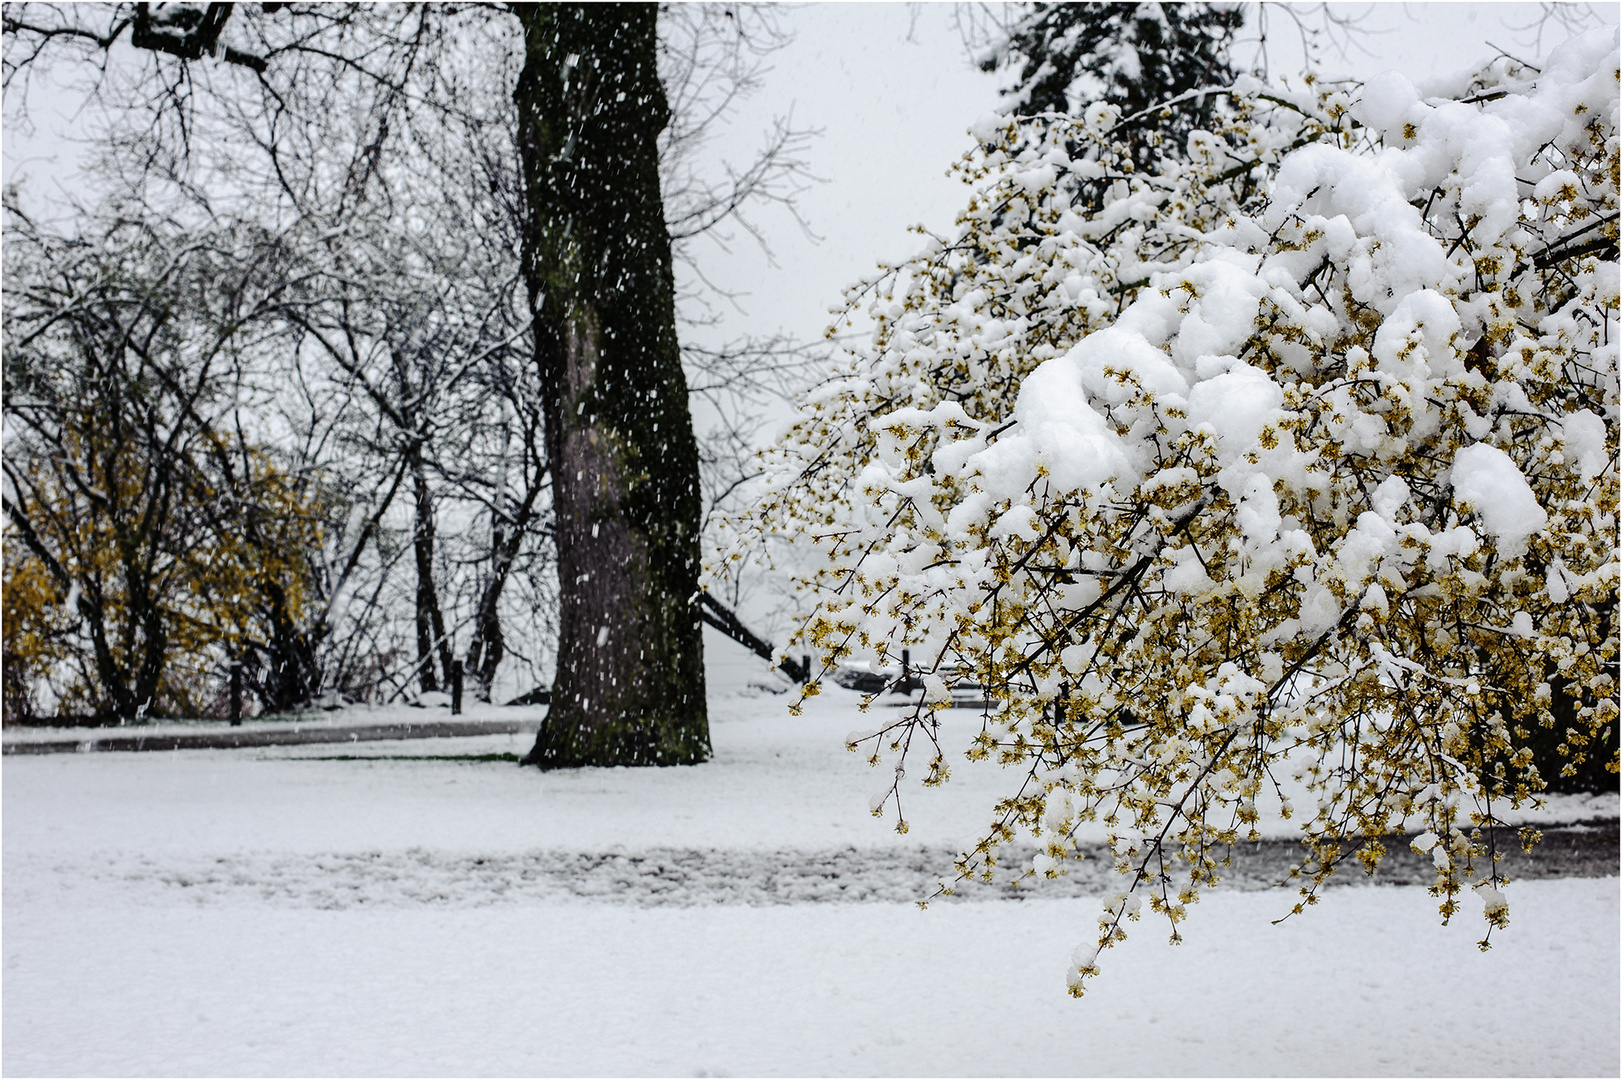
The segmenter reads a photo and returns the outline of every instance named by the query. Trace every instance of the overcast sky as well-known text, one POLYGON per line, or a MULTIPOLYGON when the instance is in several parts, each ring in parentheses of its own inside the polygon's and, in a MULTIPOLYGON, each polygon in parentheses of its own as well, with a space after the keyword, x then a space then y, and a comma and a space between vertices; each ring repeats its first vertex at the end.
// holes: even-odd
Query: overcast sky
MULTIPOLYGON (((742 235, 727 250, 702 242, 697 250, 707 277, 742 295, 717 337, 785 330, 803 339, 818 339, 845 287, 871 271, 879 259, 903 260, 917 245, 907 226, 921 222, 936 230, 949 230, 965 191, 946 171, 970 144, 966 131, 975 118, 999 107, 997 78, 975 69, 954 20, 968 5, 949 4, 804 4, 784 10, 782 24, 794 33, 792 43, 774 55, 762 90, 740 110, 729 134, 716 141, 714 152, 746 163, 773 116, 791 114, 796 126, 822 129, 808 152, 812 171, 825 180, 799 199, 800 214, 819 239, 808 237, 785 213, 762 213, 776 265, 742 235)), ((1331 5, 1357 27, 1344 56, 1326 42, 1319 55, 1326 74, 1366 77, 1392 67, 1419 81, 1478 65, 1500 48, 1531 62, 1567 36, 1557 21, 1543 20, 1540 42, 1536 31, 1544 6, 1536 3, 1390 4, 1331 5)), ((37 84, 29 106, 40 136, 21 138, 9 107, 5 116, 4 180, 25 176, 37 191, 71 180, 72 151, 59 138, 73 128, 70 103, 50 102, 37 84)), ((1301 37, 1283 8, 1269 10, 1268 66, 1277 75, 1301 70, 1301 37)), ((1248 65, 1255 54, 1247 46, 1235 60, 1248 65)), ((1594 8, 1615 22, 1614 4, 1594 8)))
MULTIPOLYGON (((997 78, 974 67, 953 20, 960 5, 944 4, 807 4, 791 10, 784 21, 796 36, 792 44, 774 56, 766 84, 734 127, 739 142, 728 150, 741 157, 772 114, 791 111, 796 124, 823 129, 810 154, 813 170, 827 181, 800 198, 800 213, 822 240, 810 240, 782 214, 771 221, 775 268, 745 241, 705 254, 706 275, 750 295, 740 301, 748 318, 733 317, 729 326, 767 332, 780 328, 806 338, 819 338, 845 287, 871 272, 879 260, 899 261, 915 251, 919 241, 905 230, 914 223, 948 231, 967 191, 946 170, 972 143, 966 131, 976 118, 999 107, 997 78)), ((1531 62, 1567 37, 1561 26, 1544 21, 1541 46, 1534 28, 1544 11, 1537 3, 1333 4, 1334 12, 1355 19, 1356 31, 1344 57, 1326 40, 1320 51, 1324 74, 1367 77, 1395 67, 1417 82, 1481 65, 1500 48, 1531 62)), ((1302 70, 1301 40, 1286 12, 1274 9, 1269 18, 1269 67, 1278 75, 1302 70)), ((1614 23, 1618 10, 1607 4, 1598 10, 1614 23)), ((1251 49, 1235 59, 1249 63, 1251 49)))

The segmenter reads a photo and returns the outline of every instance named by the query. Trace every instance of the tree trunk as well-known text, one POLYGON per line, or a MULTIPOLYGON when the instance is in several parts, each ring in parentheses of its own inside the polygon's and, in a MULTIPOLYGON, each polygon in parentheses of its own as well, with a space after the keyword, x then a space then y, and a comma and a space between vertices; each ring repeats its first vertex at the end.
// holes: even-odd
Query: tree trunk
POLYGON ((322 690, 322 674, 318 649, 327 629, 324 623, 302 628, 293 616, 284 587, 273 579, 263 585, 265 599, 263 611, 267 634, 264 644, 252 644, 248 672, 250 683, 264 708, 271 713, 287 712, 309 704, 322 690))
POLYGON ((488 702, 492 699, 492 687, 497 670, 505 656, 505 644, 500 619, 498 603, 506 579, 503 574, 486 582, 476 614, 474 630, 467 654, 465 668, 474 677, 474 695, 477 700, 488 702))
POLYGON ((491 689, 497 670, 505 655, 505 642, 500 620, 499 601, 533 512, 534 499, 543 481, 537 476, 509 529, 493 528, 491 573, 482 590, 475 616, 473 633, 466 659, 466 669, 475 677, 475 695, 480 701, 491 701, 491 689))
POLYGON ((523 263, 532 305, 553 489, 561 599, 558 667, 549 716, 525 762, 547 767, 694 763, 709 757, 700 621, 691 601, 697 589, 699 512, 697 456, 675 330, 671 253, 659 185, 657 139, 670 114, 656 68, 655 5, 514 5, 525 32, 526 62, 515 91, 526 193, 523 263))
POLYGON ((433 560, 436 538, 432 495, 424 469, 419 448, 414 447, 409 451, 414 493, 414 518, 413 541, 416 575, 416 634, 420 683, 423 693, 441 690, 441 675, 448 681, 452 657, 434 582, 433 560), (435 659, 440 662, 436 671, 435 659))

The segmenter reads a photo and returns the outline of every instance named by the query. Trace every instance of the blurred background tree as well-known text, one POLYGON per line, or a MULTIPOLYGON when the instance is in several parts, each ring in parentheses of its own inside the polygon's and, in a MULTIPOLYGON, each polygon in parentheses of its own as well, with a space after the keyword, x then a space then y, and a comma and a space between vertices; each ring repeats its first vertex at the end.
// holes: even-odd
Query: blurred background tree
POLYGON ((51 710, 124 723, 150 714, 218 715, 220 683, 227 665, 254 653, 272 611, 299 618, 308 590, 308 565, 301 554, 319 545, 320 532, 311 497, 250 434, 241 411, 242 359, 265 347, 289 287, 276 242, 252 229, 171 232, 116 216, 67 237, 48 235, 13 210, 6 233, 5 394, 6 630, 8 711, 21 717, 51 710), (33 678, 46 681, 39 694, 22 689, 33 678))

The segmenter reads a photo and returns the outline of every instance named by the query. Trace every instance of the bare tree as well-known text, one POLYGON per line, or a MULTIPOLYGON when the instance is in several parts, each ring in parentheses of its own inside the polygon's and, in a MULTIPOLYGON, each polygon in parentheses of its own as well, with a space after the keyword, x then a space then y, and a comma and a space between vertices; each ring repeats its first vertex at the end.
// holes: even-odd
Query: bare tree
MULTIPOLYGON (((509 93, 530 46, 501 8, 473 5, 364 7, 356 5, 67 6, 23 4, 5 8, 5 88, 22 96, 42 59, 72 59, 100 102, 126 123, 112 125, 102 170, 123 191, 139 192, 150 212, 192 222, 251 208, 271 228, 297 232, 303 255, 321 267, 288 317, 300 333, 279 409, 302 454, 341 454, 367 494, 332 532, 343 541, 321 557, 324 605, 301 630, 286 629, 305 659, 275 700, 352 686, 366 650, 391 655, 403 645, 395 631, 354 621, 351 596, 372 616, 407 602, 417 656, 370 669, 401 693, 406 670, 425 686, 442 684, 461 633, 479 693, 486 695, 510 643, 501 608, 515 565, 535 566, 549 580, 546 543, 562 544, 544 414, 562 384, 546 381, 532 342, 514 338, 529 313, 493 298, 518 280, 517 238, 534 229, 536 191, 520 182, 518 132, 525 102, 509 93), (386 258, 358 266, 362 222, 403 250, 413 227, 440 221, 469 237, 505 239, 506 264, 495 241, 450 245, 458 256, 403 276, 424 292, 411 299, 404 281, 389 282, 386 258), (456 336, 433 295, 435 275, 486 282, 490 334, 456 336), (456 520, 477 512, 487 524, 458 530, 451 549, 437 523, 446 511, 456 520), (391 576, 408 563, 417 573, 408 599, 391 576)), ((667 12, 659 66, 679 107, 676 124, 652 129, 669 202, 655 229, 674 236, 677 250, 700 235, 758 234, 749 206, 786 205, 809 178, 801 154, 808 134, 780 124, 752 165, 707 178, 695 156, 720 116, 758 77, 759 63, 783 38, 760 9, 678 8, 667 12)), ((716 351, 689 350, 684 357, 719 418, 701 461, 715 499, 735 485, 753 422, 745 403, 785 376, 798 358, 778 342, 740 342, 716 351)), ((558 642, 595 641, 597 627, 569 629, 576 578, 566 573, 554 583, 525 581, 523 607, 562 597, 558 642)), ((681 407, 661 421, 666 442, 688 425, 679 371, 653 381, 681 407)), ((585 565, 611 564, 618 556, 600 535, 582 538, 585 565)), ((650 14, 616 9, 620 36, 652 23, 650 14)), ((676 613, 693 591, 672 578, 662 605, 676 613)), ((703 711, 690 684, 676 697, 703 711)), ((639 655, 616 659, 616 673, 645 660, 639 655)), ((338 460, 311 458, 312 477, 338 460)), ((614 694, 592 691, 599 714, 614 694)), ((689 274, 688 296, 706 287, 689 274)), ((659 204, 658 184, 641 195, 659 204)), ((570 53, 548 59, 562 71, 570 53)), ((658 498, 681 498, 679 483, 658 498)))
POLYGON ((5 412, 9 434, 2 490, 7 521, 47 572, 84 642, 67 694, 95 714, 129 721, 156 710, 197 708, 199 684, 226 654, 238 653, 256 632, 264 605, 297 597, 307 586, 301 570, 283 559, 313 536, 310 505, 285 467, 234 423, 241 354, 267 346, 281 331, 278 315, 295 283, 277 239, 251 227, 219 228, 207 233, 169 231, 120 216, 92 221, 77 236, 53 236, 7 207, 5 412))

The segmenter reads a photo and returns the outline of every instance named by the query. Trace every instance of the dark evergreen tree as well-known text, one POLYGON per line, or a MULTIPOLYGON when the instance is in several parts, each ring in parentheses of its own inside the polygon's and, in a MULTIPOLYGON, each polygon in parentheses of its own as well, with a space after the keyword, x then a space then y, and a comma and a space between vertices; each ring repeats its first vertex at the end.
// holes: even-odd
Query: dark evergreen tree
MULTIPOLYGON (((1225 86, 1233 77, 1227 49, 1244 18, 1239 6, 1204 3, 1034 3, 981 62, 984 71, 1018 68, 1017 83, 1007 91, 1013 111, 1024 115, 1049 112, 1074 114, 1100 100, 1118 106, 1127 118, 1199 88, 1225 86)), ((1215 97, 1181 103, 1158 123, 1130 128, 1134 159, 1139 168, 1148 167, 1168 151, 1177 155, 1189 131, 1209 123, 1215 97)))

